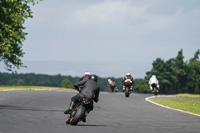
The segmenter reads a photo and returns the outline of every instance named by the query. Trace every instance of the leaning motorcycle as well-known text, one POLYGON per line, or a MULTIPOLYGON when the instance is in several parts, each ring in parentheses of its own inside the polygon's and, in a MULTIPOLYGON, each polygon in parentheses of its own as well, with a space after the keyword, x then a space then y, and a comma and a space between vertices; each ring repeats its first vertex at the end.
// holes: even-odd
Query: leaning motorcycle
POLYGON ((152 91, 154 94, 155 95, 159 94, 158 93, 158 88, 157 88, 155 83, 151 85, 152 87, 152 91))
POLYGON ((84 120, 84 119, 88 114, 88 109, 91 103, 92 104, 93 104, 93 100, 88 98, 84 98, 80 99, 80 102, 76 104, 76 106, 72 109, 71 114, 70 112, 66 121, 66 124, 77 125, 77 123, 84 120))
POLYGON ((129 96, 131 92, 130 87, 131 89, 132 83, 131 79, 126 79, 124 82, 125 88, 125 92, 124 90, 125 94, 125 97, 129 97, 129 96))
POLYGON ((116 87, 114 83, 110 83, 112 84, 109 84, 109 90, 112 92, 118 92, 117 85, 116 87))

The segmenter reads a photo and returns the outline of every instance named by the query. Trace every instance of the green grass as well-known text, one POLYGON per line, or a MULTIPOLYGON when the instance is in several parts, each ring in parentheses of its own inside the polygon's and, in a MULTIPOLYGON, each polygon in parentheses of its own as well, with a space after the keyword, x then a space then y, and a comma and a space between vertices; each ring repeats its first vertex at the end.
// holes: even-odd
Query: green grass
POLYGON ((169 106, 168 107, 181 110, 194 113, 197 114, 199 114, 200 116, 200 101, 194 100, 188 100, 172 99, 150 99, 151 101, 161 104, 165 106, 169 106))
POLYGON ((171 96, 180 97, 187 97, 196 98, 200 98, 200 95, 198 94, 189 94, 185 93, 183 94, 179 94, 173 95, 171 96))
POLYGON ((36 86, 0 86, 0 91, 3 90, 10 90, 14 89, 21 90, 21 89, 26 90, 65 90, 68 88, 54 87, 50 87, 36 86))

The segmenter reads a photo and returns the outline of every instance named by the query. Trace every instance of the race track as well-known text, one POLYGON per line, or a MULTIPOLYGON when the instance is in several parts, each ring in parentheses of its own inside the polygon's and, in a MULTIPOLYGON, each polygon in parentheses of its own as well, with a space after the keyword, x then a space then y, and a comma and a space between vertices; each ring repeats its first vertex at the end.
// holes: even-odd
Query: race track
POLYGON ((68 91, 30 91, 21 90, 17 91, 0 91, 0 133, 146 133, 200 133, 200 117, 175 111, 173 110, 166 109, 145 101, 145 98, 152 95, 140 94, 131 94, 129 98, 125 98, 124 93, 100 93, 100 100, 95 106, 94 110, 88 115, 86 123, 80 122, 77 126, 65 125, 66 116, 62 113, 68 106, 70 102, 70 98, 77 93, 68 91))

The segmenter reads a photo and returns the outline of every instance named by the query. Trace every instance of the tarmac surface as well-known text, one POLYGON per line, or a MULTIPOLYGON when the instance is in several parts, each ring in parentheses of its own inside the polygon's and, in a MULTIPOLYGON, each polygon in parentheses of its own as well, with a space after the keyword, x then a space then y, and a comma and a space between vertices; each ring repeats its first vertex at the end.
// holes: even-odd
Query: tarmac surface
POLYGON ((200 133, 200 117, 164 108, 145 101, 145 98, 153 95, 148 94, 136 94, 132 93, 129 98, 125 98, 125 95, 122 93, 107 93, 101 92, 99 102, 94 104, 94 110, 87 116, 87 123, 79 122, 77 126, 65 125, 66 116, 63 112, 66 110, 70 102, 71 97, 76 94, 76 92, 68 91, 49 91, 45 90, 41 91, 25 90, 19 90, 17 91, 0 91, 0 133, 71 133, 133 133, 146 133, 144 132, 153 133, 200 133))

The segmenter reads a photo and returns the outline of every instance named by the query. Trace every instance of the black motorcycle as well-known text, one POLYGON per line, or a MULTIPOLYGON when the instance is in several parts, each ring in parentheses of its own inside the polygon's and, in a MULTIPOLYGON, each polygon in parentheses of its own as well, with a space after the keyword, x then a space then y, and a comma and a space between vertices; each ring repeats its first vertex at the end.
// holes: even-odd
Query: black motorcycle
POLYGON ((155 83, 154 83, 151 85, 153 90, 152 91, 154 94, 155 95, 159 94, 158 93, 158 89, 155 83))
POLYGON ((77 125, 77 123, 84 120, 88 114, 88 110, 90 106, 90 104, 93 104, 93 100, 88 98, 84 98, 80 99, 79 103, 77 103, 75 107, 72 109, 71 114, 70 112, 66 121, 66 124, 77 125))
POLYGON ((130 87, 131 89, 132 83, 133 82, 129 79, 126 79, 124 82, 125 88, 125 92, 124 90, 125 94, 125 97, 129 97, 129 96, 131 92, 130 87))

